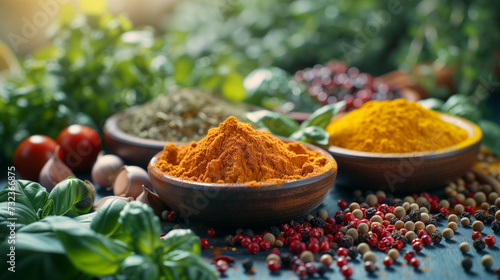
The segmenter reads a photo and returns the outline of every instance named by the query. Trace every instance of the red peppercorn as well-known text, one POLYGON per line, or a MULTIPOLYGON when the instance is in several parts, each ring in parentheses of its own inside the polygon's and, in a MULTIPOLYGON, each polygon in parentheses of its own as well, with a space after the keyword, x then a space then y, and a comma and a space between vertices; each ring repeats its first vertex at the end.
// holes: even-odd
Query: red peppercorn
POLYGON ((268 269, 272 272, 276 272, 277 271, 281 268, 281 264, 277 261, 275 260, 271 260, 269 261, 268 261, 267 265, 268 269))
POLYGON ((297 233, 292 236, 293 238, 294 239, 298 239, 296 240, 302 241, 302 235, 299 233, 297 233))
POLYGON ((414 192, 411 196, 416 200, 419 196, 419 195, 415 193, 414 192))
POLYGON ((335 224, 336 222, 334 218, 332 217, 326 217, 328 218, 324 221, 327 223, 331 224, 335 224))
POLYGON ((306 279, 308 275, 307 270, 305 266, 306 265, 300 265, 300 267, 299 265, 295 271, 295 274, 301 279, 306 279))
POLYGON ((251 242, 248 246, 247 249, 250 254, 257 254, 260 250, 259 244, 255 242, 251 242))
POLYGON ((471 206, 465 206, 464 209, 465 211, 471 213, 469 214, 474 215, 475 213, 475 211, 473 207, 471 206))
POLYGON ((266 251, 270 249, 271 245, 269 241, 267 240, 263 240, 259 242, 259 246, 261 251, 266 251))
POLYGON ((304 222, 302 226, 303 230, 303 231, 308 232, 312 229, 312 227, 310 223, 306 222, 304 222))
POLYGON ((201 238, 200 241, 201 244, 201 248, 205 250, 206 249, 209 247, 209 241, 207 239, 203 238, 201 238))
POLYGON ((390 233, 392 233, 395 229, 396 231, 396 229, 394 225, 388 225, 386 228, 386 230, 390 233))
POLYGON ((445 217, 449 214, 449 210, 448 210, 444 207, 443 206, 440 210, 440 213, 444 215, 445 217))
POLYGON ((482 238, 482 233, 478 231, 474 231, 471 235, 471 238, 474 240, 482 238))
POLYGON ((342 238, 345 235, 341 232, 337 232, 334 237, 334 242, 339 243, 341 242, 342 238))
POLYGON ((380 241, 377 244, 377 249, 380 251, 384 252, 390 249, 391 245, 391 243, 386 239, 384 239, 380 241))
POLYGON ((346 207, 348 206, 346 201, 342 200, 339 200, 338 202, 338 206, 342 209, 348 208, 346 207))
POLYGON ((407 252, 403 255, 404 259, 408 262, 410 262, 412 258, 416 258, 417 254, 416 256, 416 252, 412 251, 409 251, 407 252))
POLYGON ((319 240, 317 239, 319 238, 311 237, 309 241, 309 243, 315 243, 319 245, 319 240))
POLYGON ((382 239, 382 235, 383 227, 381 225, 376 224, 374 225, 373 225, 371 229, 374 234, 378 236, 376 237, 382 239))
POLYGON ((252 238, 252 242, 260 243, 263 239, 262 236, 258 235, 256 235, 252 238))
POLYGON ((242 238, 241 245, 243 248, 247 248, 252 241, 249 237, 246 236, 242 238))
POLYGON ((494 236, 490 235, 489 235, 485 237, 485 242, 488 247, 494 246, 496 242, 496 238, 494 236))
POLYGON ((215 237, 216 233, 215 229, 211 228, 210 227, 207 231, 207 235, 210 237, 215 237))
POLYGON ((364 266, 365 270, 369 273, 374 273, 377 269, 377 268, 373 262, 371 261, 366 261, 365 263, 364 261, 364 266))
POLYGON ((440 211, 441 205, 437 202, 432 202, 431 205, 431 210, 434 212, 438 211, 439 209, 440 211))
POLYGON ((290 243, 289 247, 291 251, 296 253, 295 250, 298 244, 301 243, 299 240, 294 240, 290 243))
POLYGON ((387 256, 385 256, 383 260, 383 264, 387 267, 389 267, 393 265, 394 261, 391 257, 387 256))
POLYGON ((416 243, 412 244, 413 249, 418 252, 419 250, 420 252, 423 248, 423 243, 421 242, 414 242, 416 243))
POLYGON ((270 254, 273 254, 280 255, 280 250, 277 248, 273 248, 270 250, 270 254))
POLYGON ((412 247, 415 243, 420 242, 421 244, 422 240, 419 238, 414 238, 411 243, 412 247))
POLYGON ((285 233, 285 237, 288 237, 293 235, 297 232, 292 228, 289 228, 285 233))
POLYGON ((404 247, 404 243, 400 240, 397 240, 397 242, 396 240, 392 246, 394 248, 398 250, 399 251, 404 247))
POLYGON ((392 239, 392 234, 388 231, 387 230, 383 230, 380 236, 382 238, 380 239, 391 237, 392 239))
POLYGON ((345 213, 344 216, 344 222, 348 222, 353 221, 355 217, 354 216, 351 212, 347 212, 349 213, 345 213))
POLYGON ((331 234, 327 234, 326 237, 327 237, 329 242, 332 243, 334 240, 334 236, 331 234))
POLYGON ((360 223, 364 223, 369 225, 370 223, 368 219, 364 218, 360 220, 360 223))
POLYGON ((325 240, 321 242, 320 245, 320 251, 324 252, 329 250, 330 248, 330 242, 327 240, 325 240))
POLYGON ((341 272, 343 276, 347 279, 351 277, 353 273, 353 271, 351 267, 347 265, 345 265, 341 268, 341 272))
POLYGON ((287 224, 282 224, 281 227, 281 231, 284 232, 285 232, 291 227, 287 224))
POLYGON ((335 212, 334 218, 335 217, 339 215, 343 215, 344 212, 342 211, 339 211, 335 212))
POLYGON ((318 253, 320 249, 320 247, 318 243, 313 242, 309 242, 307 246, 307 250, 311 251, 313 253, 318 253))
POLYGON ((426 234, 421 237, 422 241, 422 242, 424 245, 428 245, 432 244, 432 237, 426 234))
POLYGON ((412 266, 415 268, 417 268, 421 265, 420 264, 419 260, 415 257, 411 259, 410 264, 412 266))
POLYGON ((378 239, 376 234, 371 234, 368 239, 368 242, 370 246, 375 247, 376 247, 378 243, 378 239))
POLYGON ((315 272, 316 274, 318 270, 315 264, 313 263, 306 263, 305 265, 307 272, 309 276, 314 276, 315 272))
POLYGON ((342 256, 347 257, 348 255, 348 249, 341 247, 342 248, 338 248, 337 253, 337 254, 339 257, 342 256))
POLYGON ((400 232, 402 236, 407 235, 405 234, 409 231, 405 228, 401 228, 400 231, 400 232))
POLYGON ((425 229, 421 229, 419 230, 418 230, 417 234, 418 238, 422 238, 423 235, 427 235, 427 233, 425 229))
POLYGON ((296 245, 295 249, 295 253, 299 255, 304 251, 307 249, 306 246, 306 244, 302 242, 300 242, 296 245))
POLYGON ((225 275, 223 274, 228 270, 229 266, 228 262, 225 260, 221 259, 216 262, 216 267, 217 271, 221 273, 221 275, 225 275))
POLYGON ((338 257, 336 261, 338 267, 342 267, 348 264, 348 261, 346 257, 341 257, 343 256, 339 257, 338 257))
POLYGON ((315 237, 320 238, 318 237, 324 236, 324 230, 322 228, 316 227, 311 229, 310 234, 311 237, 315 237))
POLYGON ((374 214, 379 216, 384 220, 385 219, 385 215, 382 211, 378 211, 374 214))
POLYGON ((243 239, 243 235, 241 234, 237 234, 235 237, 235 242, 237 243, 241 243, 242 239, 243 239))
POLYGON ((172 210, 167 217, 170 222, 174 222, 176 221, 178 216, 176 212, 173 210, 172 210))

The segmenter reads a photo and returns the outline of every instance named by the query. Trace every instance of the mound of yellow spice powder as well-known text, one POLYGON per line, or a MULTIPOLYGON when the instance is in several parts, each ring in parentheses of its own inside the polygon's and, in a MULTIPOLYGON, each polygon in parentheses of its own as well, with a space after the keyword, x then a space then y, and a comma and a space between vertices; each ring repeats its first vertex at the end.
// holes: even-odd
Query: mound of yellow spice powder
POLYGON ((329 124, 326 130, 330 135, 330 144, 335 146, 358 151, 381 153, 404 153, 430 151, 448 148, 468 138, 468 132, 453 124, 443 121, 435 111, 423 108, 420 104, 402 99, 397 99, 392 101, 370 101, 338 120, 329 124))
POLYGON ((156 167, 169 175, 186 180, 210 183, 237 183, 260 182, 280 182, 314 176, 337 169, 336 163, 316 151, 309 150, 300 143, 286 143, 266 132, 253 129, 250 124, 240 122, 234 117, 230 117, 216 128, 211 128, 206 136, 199 141, 177 147, 174 143, 169 143, 164 147, 163 152, 157 161, 156 167))

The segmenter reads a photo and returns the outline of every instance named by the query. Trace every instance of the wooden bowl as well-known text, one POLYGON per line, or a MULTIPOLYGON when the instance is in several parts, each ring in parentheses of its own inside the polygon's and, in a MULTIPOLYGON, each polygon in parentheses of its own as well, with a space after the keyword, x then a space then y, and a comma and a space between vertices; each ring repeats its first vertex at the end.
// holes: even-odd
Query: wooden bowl
MULTIPOLYGON (((289 181, 279 185, 275 183, 263 183, 257 186, 250 186, 244 183, 233 184, 229 183, 206 183, 183 180, 168 175, 154 166, 161 152, 152 158, 148 168, 148 172, 154 189, 164 203, 183 216, 187 222, 197 220, 215 225, 232 226, 261 226, 273 224, 277 224, 301 217, 313 210, 322 202, 332 187, 336 177, 337 169, 336 164, 332 164, 332 168, 327 172, 313 177, 289 181)), ((329 159, 335 162, 332 156, 320 148, 308 144, 304 144, 308 149, 318 151, 329 159)))
POLYGON ((122 119, 138 110, 138 107, 132 107, 130 108, 115 114, 106 120, 103 130, 104 141, 108 150, 112 153, 117 155, 123 159, 126 164, 137 165, 141 167, 146 168, 149 162, 154 155, 163 150, 163 148, 167 142, 137 137, 126 133, 121 130, 118 125, 122 119))
POLYGON ((339 165, 338 177, 336 181, 337 185, 350 187, 358 189, 387 190, 394 192, 411 192, 420 191, 442 186, 450 181, 463 175, 473 166, 480 148, 482 133, 479 127, 470 121, 454 116, 440 113, 440 117, 445 121, 456 125, 466 130, 470 134, 467 139, 456 145, 442 150, 416 153, 373 153, 350 150, 334 146, 329 146, 328 150, 335 158, 339 165))

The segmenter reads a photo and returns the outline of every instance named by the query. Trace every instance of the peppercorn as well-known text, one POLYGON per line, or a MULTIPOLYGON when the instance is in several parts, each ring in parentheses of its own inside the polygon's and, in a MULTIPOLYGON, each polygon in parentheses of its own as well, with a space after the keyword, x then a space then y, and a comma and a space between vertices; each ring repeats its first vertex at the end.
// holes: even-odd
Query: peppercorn
POLYGON ((318 217, 314 218, 308 223, 310 223, 312 227, 316 227, 323 228, 325 223, 326 222, 322 219, 318 217))
POLYGON ((454 236, 454 232, 453 230, 449 228, 445 228, 442 232, 443 239, 444 237, 446 240, 450 240, 454 236))
POLYGON ((365 215, 367 219, 370 219, 374 216, 377 211, 377 209, 372 207, 370 208, 369 208, 365 211, 365 215))
POLYGON ((410 221, 411 221, 411 217, 409 215, 405 215, 402 219, 401 217, 401 221, 404 221, 402 222, 406 223, 410 221))
POLYGON ((473 264, 470 258, 468 257, 467 257, 462 260, 461 264, 464 269, 464 270, 468 272, 472 267, 473 264))
POLYGON ((447 226, 447 228, 449 228, 453 230, 455 233, 458 229, 458 227, 457 223, 453 222, 449 222, 447 226))
POLYGON ((336 255, 336 250, 338 249, 333 249, 331 248, 329 249, 323 253, 326 254, 327 254, 333 257, 336 255))
POLYGON ((364 262, 368 261, 372 261, 374 264, 376 261, 376 255, 371 251, 369 251, 364 253, 362 258, 364 262))
POLYGON ((367 272, 371 274, 372 273, 373 273, 378 269, 375 265, 373 261, 365 261, 364 263, 364 267, 367 272))
POLYGON ((251 271, 253 267, 253 261, 249 258, 248 258, 244 260, 242 264, 244 269, 247 273, 251 271))
POLYGON ((495 205, 491 205, 488 210, 488 213, 494 215, 495 215, 498 210, 499 212, 499 207, 498 207, 495 205))
POLYGON ((340 247, 349 248, 352 246, 353 246, 354 241, 352 237, 345 235, 347 236, 343 236, 339 245, 340 247))
POLYGON ((314 261, 314 254, 310 251, 307 250, 303 251, 300 255, 300 259, 305 263, 311 262, 314 261))
POLYGON ((476 211, 474 217, 475 215, 476 220, 483 222, 485 221, 487 215, 485 211, 481 210, 477 210, 479 211, 476 211))
POLYGON ((485 224, 489 225, 495 220, 495 216, 491 214, 487 215, 484 221, 485 224))
POLYGON ((485 241, 479 238, 475 240, 474 239, 473 246, 477 251, 483 251, 481 250, 485 249, 486 245, 485 241))
POLYGON ((353 247, 350 247, 348 251, 348 255, 352 261, 353 260, 357 258, 356 257, 358 256, 358 251, 356 247, 352 246, 353 247))
POLYGON ((361 234, 358 238, 359 243, 368 243, 369 236, 366 232, 365 234, 361 234))
POLYGON ((389 257, 395 261, 398 259, 399 255, 400 255, 398 250, 393 248, 389 250, 387 254, 389 257))
POLYGON ((470 224, 470 219, 465 217, 463 218, 461 218, 460 223, 463 225, 461 226, 468 227, 470 224))
POLYGON ((436 221, 440 221, 446 217, 441 213, 439 213, 433 216, 433 217, 436 221))
POLYGON ((453 222, 457 223, 458 221, 458 216, 454 214, 452 214, 448 216, 448 222, 453 222))
POLYGON ((496 220, 494 221, 493 221, 491 225, 491 230, 492 228, 493 232, 497 233, 500 232, 500 220, 496 220))
POLYGON ((472 224, 472 229, 475 231, 482 231, 484 228, 484 223, 478 220, 476 221, 472 224))
POLYGON ((489 256, 488 254, 486 255, 484 255, 481 260, 481 264, 483 265, 485 269, 489 269, 493 264, 493 259, 490 254, 489 256))
POLYGON ((322 279, 328 270, 328 268, 323 265, 320 265, 317 270, 317 272, 320 276, 322 279))
POLYGON ((433 224, 431 225, 437 226, 437 220, 433 217, 434 218, 430 218, 425 221, 425 225, 427 226, 433 224))
POLYGON ((235 244, 235 240, 234 236, 231 235, 227 235, 224 239, 224 243, 226 246, 233 247, 235 244))
POLYGON ((460 215, 461 218, 465 218, 463 217, 468 218, 470 219, 471 218, 471 214, 469 212, 465 211, 466 212, 462 212, 460 215))
POLYGON ((431 237, 434 244, 438 244, 440 243, 442 239, 442 234, 438 231, 436 231, 431 234, 431 237))
POLYGON ((459 246, 459 250, 464 254, 468 252, 470 248, 470 247, 469 243, 465 242, 462 242, 459 246))
POLYGON ((283 269, 284 268, 290 268, 291 266, 293 257, 292 254, 288 253, 282 253, 280 257, 281 259, 283 269))
POLYGON ((337 225, 340 225, 344 223, 344 218, 343 214, 342 214, 335 216, 335 221, 337 225))
POLYGON ((399 220, 397 217, 393 217, 390 219, 390 223, 391 225, 395 225, 399 220))
POLYGON ((279 236, 281 232, 280 228, 276 226, 271 226, 268 231, 276 237, 280 237, 279 236))
POLYGON ((254 236, 255 235, 253 230, 249 229, 245 229, 241 234, 244 236, 246 236, 250 238, 253 238, 254 236))
POLYGON ((418 210, 411 210, 409 213, 409 215, 411 219, 414 223, 421 220, 421 212, 418 210))
POLYGON ((362 255, 367 252, 370 251, 370 248, 368 244, 366 243, 360 243, 357 247, 357 251, 362 255))

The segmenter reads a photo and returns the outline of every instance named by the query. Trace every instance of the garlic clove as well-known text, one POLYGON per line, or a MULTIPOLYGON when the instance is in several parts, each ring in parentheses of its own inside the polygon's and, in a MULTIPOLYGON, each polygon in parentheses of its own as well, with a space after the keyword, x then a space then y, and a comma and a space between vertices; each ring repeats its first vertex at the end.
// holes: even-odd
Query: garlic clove
POLYGON ((94 205, 93 210, 96 211, 108 200, 112 200, 116 199, 123 200, 126 202, 130 202, 135 200, 134 199, 133 197, 113 196, 106 196, 101 199, 94 205))
POLYGON ((136 198, 141 194, 143 185, 147 187, 148 189, 152 189, 150 180, 147 171, 140 167, 136 166, 123 166, 119 172, 113 184, 113 191, 114 195, 119 196, 123 196, 127 197, 130 196, 136 198))
POLYGON ((110 190, 119 172, 124 165, 124 162, 118 156, 110 154, 106 155, 101 151, 91 171, 91 176, 94 183, 102 187, 106 188, 106 190, 110 190))
POLYGON ((40 184, 46 188, 49 193, 52 190, 56 184, 65 179, 69 177, 75 177, 75 176, 69 167, 58 157, 59 153, 60 146, 56 146, 54 153, 44 166, 40 172, 39 179, 40 184))
POLYGON ((162 211, 166 209, 167 207, 166 205, 160 198, 156 193, 154 193, 149 189, 144 186, 142 186, 142 193, 138 196, 136 200, 147 204, 154 210, 155 215, 160 216, 161 216, 162 211))

